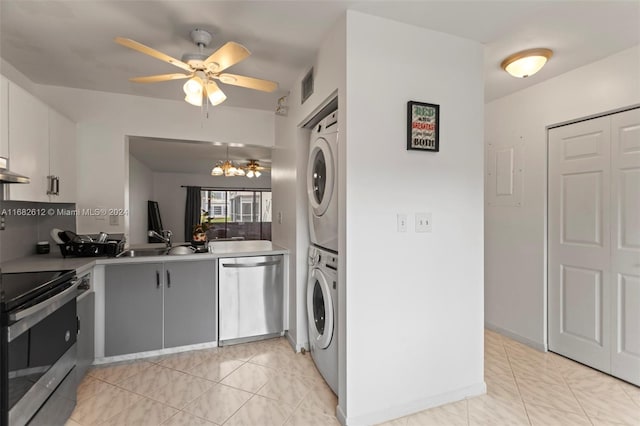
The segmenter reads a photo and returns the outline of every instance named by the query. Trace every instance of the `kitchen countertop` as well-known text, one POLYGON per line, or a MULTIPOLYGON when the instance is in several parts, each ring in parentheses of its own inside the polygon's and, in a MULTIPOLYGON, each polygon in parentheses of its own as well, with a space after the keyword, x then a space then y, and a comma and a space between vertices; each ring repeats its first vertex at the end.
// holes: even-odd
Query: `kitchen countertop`
MULTIPOLYGON (((265 241, 236 241, 224 244, 220 243, 214 249, 214 253, 201 253, 185 255, 169 255, 145 256, 129 258, 99 257, 73 257, 63 258, 59 251, 52 250, 48 255, 33 255, 4 262, 0 266, 3 273, 20 272, 29 272, 53 270, 75 269, 79 274, 97 265, 140 263, 169 262, 203 260, 212 260, 224 257, 252 256, 288 254, 290 250, 272 244, 269 250, 265 241)), ((164 244, 141 244, 130 247, 136 249, 162 247, 164 244)))

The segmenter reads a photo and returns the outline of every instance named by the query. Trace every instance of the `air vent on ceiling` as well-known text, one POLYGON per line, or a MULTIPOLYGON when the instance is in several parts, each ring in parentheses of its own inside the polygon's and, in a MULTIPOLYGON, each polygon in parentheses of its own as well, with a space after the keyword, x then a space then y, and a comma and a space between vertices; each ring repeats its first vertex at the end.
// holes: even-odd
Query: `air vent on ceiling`
POLYGON ((313 69, 312 67, 307 74, 303 79, 301 85, 301 105, 310 97, 313 92, 314 88, 313 69))

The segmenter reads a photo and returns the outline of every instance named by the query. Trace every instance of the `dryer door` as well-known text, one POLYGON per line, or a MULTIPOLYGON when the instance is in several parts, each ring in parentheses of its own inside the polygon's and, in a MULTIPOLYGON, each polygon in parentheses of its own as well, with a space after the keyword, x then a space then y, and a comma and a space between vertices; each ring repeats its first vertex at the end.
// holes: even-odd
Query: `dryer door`
POLYGON ((319 137, 311 143, 307 173, 307 189, 310 205, 313 211, 316 216, 322 216, 327 209, 333 195, 334 185, 334 180, 336 171, 334 157, 329 144, 324 138, 319 137))
POLYGON ((320 349, 326 349, 332 341, 334 322, 333 313, 334 313, 329 284, 325 276, 320 269, 314 268, 311 272, 307 289, 307 303, 309 326, 309 336, 311 343, 320 349))

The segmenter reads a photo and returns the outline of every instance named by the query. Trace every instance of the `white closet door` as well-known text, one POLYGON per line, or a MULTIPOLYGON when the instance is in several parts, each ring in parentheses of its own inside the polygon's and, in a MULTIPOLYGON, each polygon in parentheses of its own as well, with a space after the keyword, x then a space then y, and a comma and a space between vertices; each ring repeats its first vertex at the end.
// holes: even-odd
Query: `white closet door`
POLYGON ((549 348, 553 351, 603 371, 610 371, 611 359, 611 280, 609 213, 610 209, 610 117, 603 117, 549 130, 549 138, 548 263, 549 348))
POLYGON ((612 263, 611 280, 613 288, 613 310, 612 321, 613 325, 611 374, 640 386, 640 108, 611 116, 612 166, 612 194, 611 198, 612 208, 611 222, 612 238, 612 263))

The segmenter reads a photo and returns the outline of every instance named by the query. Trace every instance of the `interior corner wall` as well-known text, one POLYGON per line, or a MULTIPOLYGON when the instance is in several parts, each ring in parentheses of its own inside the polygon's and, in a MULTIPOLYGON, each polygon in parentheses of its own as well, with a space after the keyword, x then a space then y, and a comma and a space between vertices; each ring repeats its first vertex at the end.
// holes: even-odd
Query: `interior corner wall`
POLYGON ((129 214, 129 244, 142 244, 147 243, 148 217, 148 200, 154 200, 154 185, 153 172, 143 163, 134 156, 129 153, 129 202, 128 206, 129 214))
MULTIPOLYGON (((123 209, 127 203, 126 195, 130 183, 128 179, 128 151, 125 143, 128 136, 143 136, 173 139, 270 146, 274 146, 274 125, 273 112, 261 110, 220 106, 213 108, 208 119, 199 110, 181 100, 169 100, 54 86, 35 85, 35 95, 77 123, 78 174, 78 209, 112 208, 123 209)), ((111 224, 109 216, 77 216, 77 227, 79 233, 92 233, 103 231, 110 233, 125 232, 125 238, 129 230, 125 227, 126 220, 118 220, 117 224, 111 224)))
MULTIPOLYGON (((521 146, 524 178, 520 206, 485 205, 485 316, 487 327, 496 329, 540 349, 547 348, 546 280, 546 242, 547 126, 602 113, 624 107, 640 104, 640 45, 486 104, 485 141, 488 150, 490 146, 499 147, 521 146)), ((486 185, 486 198, 491 199, 490 186, 486 185)))
MULTIPOLYGON (((314 92, 303 104, 301 100, 301 82, 308 69, 297 80, 287 98, 288 112, 287 116, 275 116, 275 136, 276 146, 273 152, 273 170, 272 177, 273 199, 273 220, 272 228, 273 242, 290 250, 290 277, 289 298, 294 309, 289 310, 289 337, 298 349, 308 346, 306 295, 309 241, 306 178, 310 131, 301 126, 308 120, 329 100, 337 94, 339 101, 339 107, 343 105, 345 81, 346 19, 342 16, 326 35, 318 51, 315 62, 308 65, 314 69, 314 92), (282 213, 282 223, 278 223, 278 213, 282 213)), ((344 113, 340 113, 339 130, 341 134, 346 127, 344 113)), ((340 395, 341 404, 344 398, 340 395)))
POLYGON ((346 255, 347 425, 372 424, 484 392, 483 371, 483 113, 484 109, 483 46, 473 41, 348 10, 347 17, 347 106, 348 126, 346 136, 346 255), (411 100, 440 104, 440 152, 407 151, 407 103, 411 100), (432 233, 415 233, 415 213, 432 213, 432 233), (399 213, 408 215, 407 232, 397 232, 397 217, 399 213))

